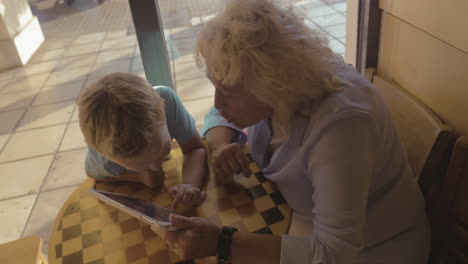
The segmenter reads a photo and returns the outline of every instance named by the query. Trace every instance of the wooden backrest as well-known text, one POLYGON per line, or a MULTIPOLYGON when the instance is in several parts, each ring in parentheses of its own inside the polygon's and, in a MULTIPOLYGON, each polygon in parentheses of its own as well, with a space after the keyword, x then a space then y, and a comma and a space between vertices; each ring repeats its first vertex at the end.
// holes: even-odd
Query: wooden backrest
POLYGON ((373 75, 372 79, 372 83, 380 89, 386 104, 390 111, 396 124, 399 134, 407 151, 409 163, 415 175, 418 179, 420 186, 425 195, 429 192, 433 183, 439 181, 445 173, 444 157, 446 156, 450 148, 450 142, 452 134, 448 127, 427 107, 418 100, 396 84, 385 80, 377 75, 373 75))
MULTIPOLYGON (((374 85, 380 88, 386 104, 389 109, 396 124, 399 133, 407 152, 409 164, 418 180, 419 185, 424 195, 426 205, 426 209, 431 225, 432 234, 430 264, 441 264, 442 242, 446 238, 441 235, 445 232, 443 221, 441 215, 445 206, 441 206, 442 202, 442 186, 444 186, 443 180, 446 174, 454 137, 450 129, 427 107, 417 99, 396 84, 388 81, 375 74, 370 77, 374 85)), ((454 262, 444 262, 447 264, 457 264, 454 262)), ((368 74, 373 72, 369 70, 368 74)))
POLYGON ((438 263, 457 264, 468 263, 468 137, 460 137, 455 144, 450 161, 447 173, 443 182, 441 195, 438 200, 439 207, 438 212, 439 221, 437 230, 432 235, 437 239, 436 244, 431 257, 431 263, 438 263))

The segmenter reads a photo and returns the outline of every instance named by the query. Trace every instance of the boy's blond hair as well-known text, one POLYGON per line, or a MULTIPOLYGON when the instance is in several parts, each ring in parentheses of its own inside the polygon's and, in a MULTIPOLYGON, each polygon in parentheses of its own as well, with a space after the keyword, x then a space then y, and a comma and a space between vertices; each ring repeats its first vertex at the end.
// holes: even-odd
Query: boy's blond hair
POLYGON ((140 154, 150 146, 152 142, 155 127, 165 121, 164 102, 155 92, 147 81, 137 75, 128 73, 114 73, 104 77, 82 91, 78 104, 80 128, 84 135, 87 144, 105 156, 117 158, 127 158, 140 154))

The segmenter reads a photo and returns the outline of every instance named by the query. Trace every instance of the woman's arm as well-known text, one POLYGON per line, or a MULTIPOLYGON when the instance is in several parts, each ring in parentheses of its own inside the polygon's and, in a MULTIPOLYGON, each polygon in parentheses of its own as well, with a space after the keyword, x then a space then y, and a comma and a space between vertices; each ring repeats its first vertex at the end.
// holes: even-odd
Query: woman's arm
MULTIPOLYGON (((307 176, 312 185, 313 192, 309 194, 298 194, 305 199, 309 199, 314 205, 312 209, 313 219, 313 236, 309 239, 302 240, 286 234, 282 239, 282 263, 293 263, 306 247, 310 253, 302 256, 300 263, 334 263, 338 264, 354 262, 364 244, 364 230, 368 207, 369 190, 376 163, 376 159, 380 154, 378 150, 380 146, 378 137, 379 133, 374 118, 366 113, 348 111, 348 113, 333 117, 316 125, 314 133, 305 140, 304 145, 306 149, 307 176)), ((301 230, 297 230, 293 233, 298 234, 301 230)))
MULTIPOLYGON (((167 232, 161 229, 156 225, 152 226, 152 230, 161 237, 185 260, 210 256, 216 256, 217 252, 218 238, 221 231, 222 227, 210 220, 198 217, 187 217, 170 214, 170 220, 172 225, 180 228, 180 231, 167 232)), ((249 263, 264 264, 275 264, 280 263, 281 241, 281 236, 270 235, 254 234, 242 232, 234 232, 231 248, 231 260, 233 264, 245 264, 249 263)))
POLYGON ((271 235, 265 235, 241 232, 235 232, 233 238, 231 250, 231 258, 233 264, 244 264, 248 263, 265 264, 279 264, 281 255, 281 236, 271 235))

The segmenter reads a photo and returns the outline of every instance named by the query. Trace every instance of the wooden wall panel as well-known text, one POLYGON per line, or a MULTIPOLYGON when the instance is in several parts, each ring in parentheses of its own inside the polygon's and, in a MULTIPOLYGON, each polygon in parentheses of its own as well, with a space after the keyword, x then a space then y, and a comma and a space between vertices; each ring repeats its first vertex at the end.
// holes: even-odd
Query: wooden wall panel
POLYGON ((379 0, 379 7, 385 11, 430 34, 450 44, 459 49, 468 52, 468 21, 467 17, 468 11, 468 0, 452 0, 448 1, 440 0, 379 0))
POLYGON ((430 108, 458 134, 468 136, 468 54, 393 16, 384 12, 382 16, 382 22, 379 53, 379 62, 377 74, 400 85, 418 98, 430 108))

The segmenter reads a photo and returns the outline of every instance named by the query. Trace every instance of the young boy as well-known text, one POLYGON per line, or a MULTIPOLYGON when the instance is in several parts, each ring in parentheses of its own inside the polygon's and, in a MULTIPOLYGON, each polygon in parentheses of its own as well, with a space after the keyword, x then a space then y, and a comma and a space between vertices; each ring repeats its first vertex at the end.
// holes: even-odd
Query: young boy
POLYGON ((161 165, 171 149, 171 142, 173 138, 178 142, 184 155, 183 166, 183 183, 172 187, 169 191, 174 199, 172 210, 176 208, 179 203, 190 205, 198 205, 206 199, 206 193, 201 191, 206 170, 206 153, 201 139, 196 129, 194 119, 187 111, 175 92, 170 88, 161 86, 153 88, 147 81, 136 75, 128 73, 114 73, 104 77, 82 91, 78 104, 80 128, 89 147, 85 165, 87 175, 99 181, 120 181, 139 182, 151 187, 158 187, 164 183, 164 173, 161 165))

